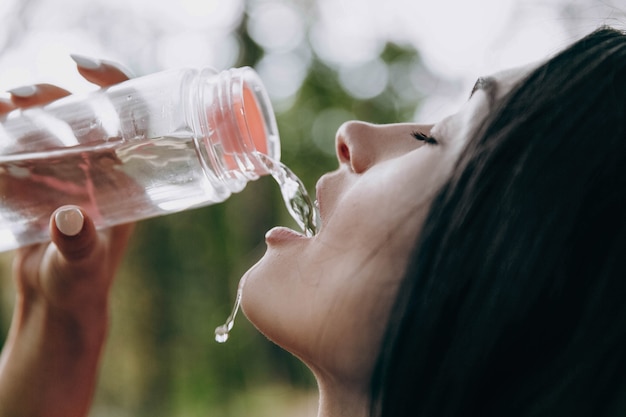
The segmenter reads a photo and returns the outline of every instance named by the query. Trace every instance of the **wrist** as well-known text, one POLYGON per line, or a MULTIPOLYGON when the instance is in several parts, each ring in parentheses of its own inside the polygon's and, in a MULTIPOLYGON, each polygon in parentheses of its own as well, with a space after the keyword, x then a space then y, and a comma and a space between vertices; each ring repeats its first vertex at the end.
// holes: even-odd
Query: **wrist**
POLYGON ((93 355, 98 353, 106 337, 109 321, 108 302, 86 304, 80 308, 69 308, 65 306, 59 306, 52 304, 42 297, 32 297, 20 296, 17 301, 14 318, 14 322, 12 326, 17 333, 26 335, 29 340, 41 339, 43 343, 41 348, 45 350, 56 348, 61 352, 65 349, 75 354, 80 352, 93 355))
POLYGON ((99 361, 106 336, 108 320, 106 310, 95 309, 82 316, 73 311, 63 310, 41 300, 28 300, 20 299, 17 304, 10 333, 3 350, 0 362, 0 415, 6 415, 7 410, 19 410, 21 414, 16 412, 8 415, 58 417, 85 416, 94 393, 99 361))
POLYGON ((58 341, 60 345, 70 348, 76 353, 92 355, 98 355, 107 333, 109 321, 108 310, 106 307, 96 308, 92 306, 81 311, 60 309, 53 306, 46 306, 44 325, 48 336, 58 341))

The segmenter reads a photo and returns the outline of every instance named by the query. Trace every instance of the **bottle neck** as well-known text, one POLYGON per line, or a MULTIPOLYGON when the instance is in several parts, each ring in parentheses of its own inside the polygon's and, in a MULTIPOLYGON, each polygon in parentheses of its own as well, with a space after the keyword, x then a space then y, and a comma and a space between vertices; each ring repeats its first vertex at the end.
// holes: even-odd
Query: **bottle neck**
POLYGON ((280 161, 280 143, 275 118, 269 99, 257 74, 249 67, 226 70, 217 74, 205 69, 195 78, 192 97, 191 125, 193 130, 199 155, 208 178, 212 181, 221 183, 233 192, 241 190, 246 183, 268 173, 268 168, 260 154, 264 155, 274 161, 280 161))

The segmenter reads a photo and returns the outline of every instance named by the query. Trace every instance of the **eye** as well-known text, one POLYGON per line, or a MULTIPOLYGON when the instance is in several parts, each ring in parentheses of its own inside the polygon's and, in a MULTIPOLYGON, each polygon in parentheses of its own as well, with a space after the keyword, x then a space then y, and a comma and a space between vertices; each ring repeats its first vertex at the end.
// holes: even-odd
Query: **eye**
POLYGON ((482 89, 484 89, 487 83, 485 79, 485 78, 480 77, 482 78, 478 78, 473 87, 470 93, 469 98, 471 98, 477 90, 482 89))
POLYGON ((438 141, 434 138, 421 132, 417 131, 413 131, 411 134, 416 140, 425 142, 425 143, 430 145, 434 145, 438 144, 438 141))

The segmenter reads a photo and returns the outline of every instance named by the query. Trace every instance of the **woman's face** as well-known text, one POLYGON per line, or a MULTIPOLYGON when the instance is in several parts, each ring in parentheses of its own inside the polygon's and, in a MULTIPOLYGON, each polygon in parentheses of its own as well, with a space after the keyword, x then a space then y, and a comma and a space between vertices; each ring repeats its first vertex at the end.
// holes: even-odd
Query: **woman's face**
POLYGON ((267 251, 263 258, 246 274, 242 305, 248 319, 273 341, 298 356, 316 373, 332 374, 338 380, 368 382, 391 307, 417 237, 434 196, 449 175, 468 137, 486 116, 495 99, 507 91, 521 72, 514 72, 485 79, 479 82, 470 99, 458 112, 434 125, 407 124, 375 125, 359 122, 347 122, 337 131, 335 148, 340 168, 321 177, 316 189, 322 223, 321 231, 312 238, 282 227, 272 229, 266 234, 267 251), (430 143, 420 135, 432 136, 437 143, 430 143))

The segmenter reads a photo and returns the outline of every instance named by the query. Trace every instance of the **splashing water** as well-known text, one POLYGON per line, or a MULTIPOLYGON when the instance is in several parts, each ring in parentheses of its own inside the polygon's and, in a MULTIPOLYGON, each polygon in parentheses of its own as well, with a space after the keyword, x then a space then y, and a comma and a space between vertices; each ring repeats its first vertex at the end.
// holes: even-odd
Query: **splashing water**
POLYGON ((279 185, 284 202, 290 214, 307 236, 311 237, 318 233, 320 225, 319 211, 316 205, 312 201, 307 192, 305 187, 300 179, 285 165, 279 162, 272 160, 264 154, 258 154, 259 158, 263 161, 271 175, 279 185))
MULTIPOLYGON (((317 234, 321 225, 318 207, 310 198, 301 180, 285 165, 280 162, 272 160, 264 154, 258 153, 257 157, 262 160, 268 171, 279 185, 282 197, 289 212, 302 230, 305 235, 311 237, 317 234)), ((240 307, 244 283, 245 279, 242 279, 239 284, 235 302, 231 313, 223 324, 219 326, 215 329, 215 340, 220 343, 226 342, 234 325, 235 318, 240 307)))

